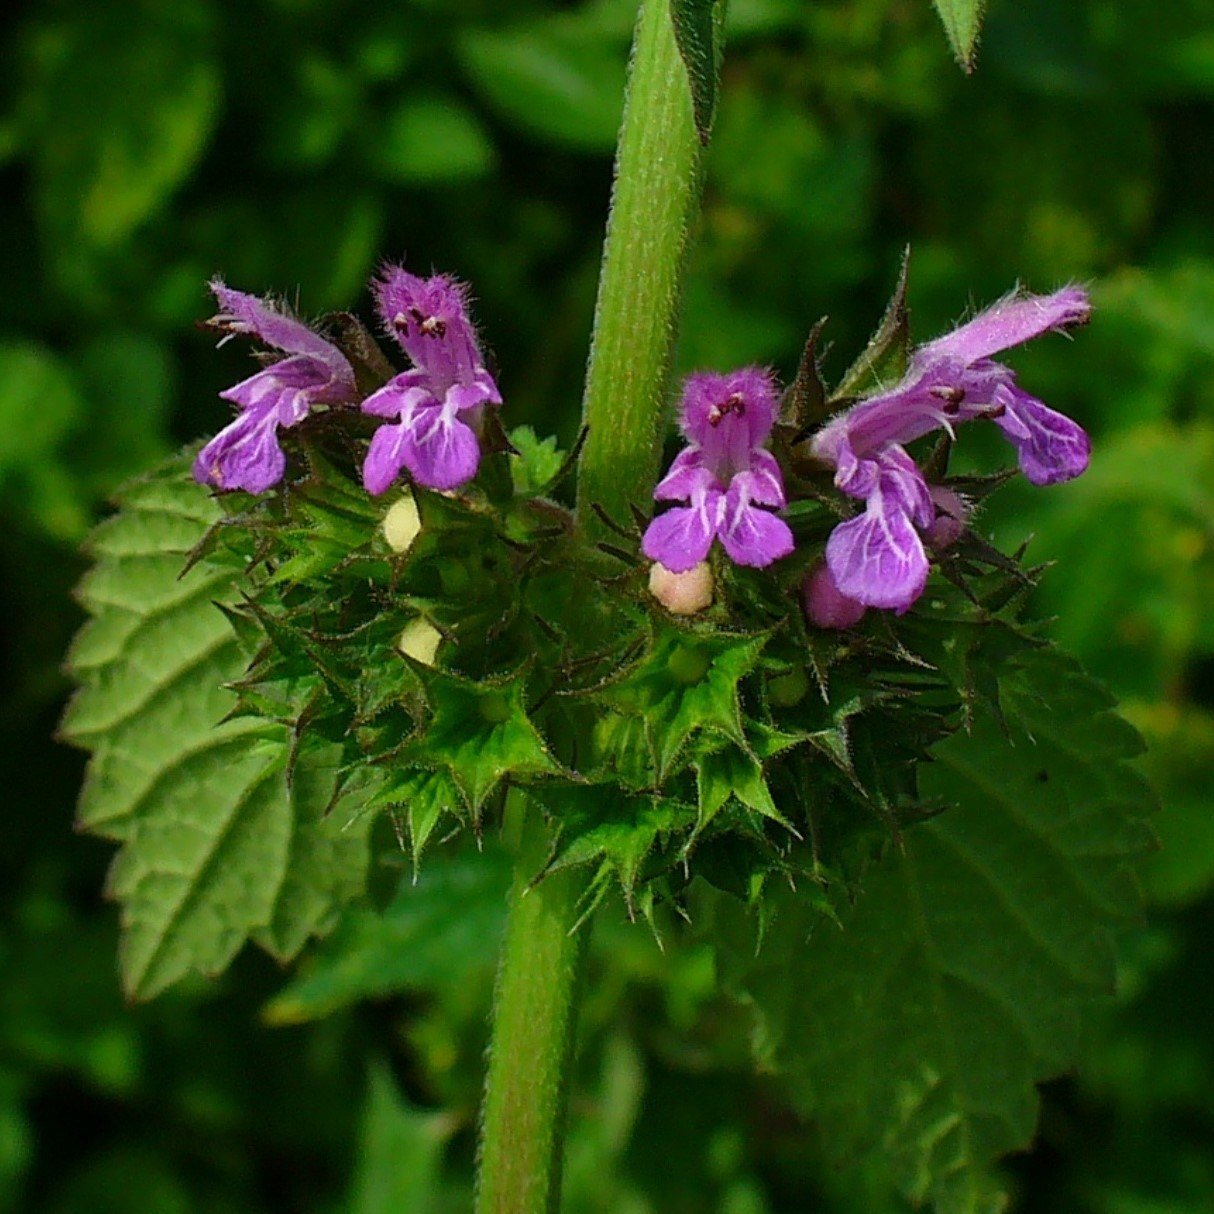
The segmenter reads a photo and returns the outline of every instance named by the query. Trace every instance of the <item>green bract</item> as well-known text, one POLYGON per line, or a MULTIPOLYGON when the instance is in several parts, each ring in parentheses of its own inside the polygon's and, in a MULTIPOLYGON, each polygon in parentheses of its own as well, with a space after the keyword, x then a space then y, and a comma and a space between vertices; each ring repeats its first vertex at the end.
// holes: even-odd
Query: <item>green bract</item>
MULTIPOLYGON (((646 916, 664 902, 683 907, 697 877, 766 913, 772 876, 803 890, 814 914, 835 915, 886 842, 950 804, 949 790, 921 783, 921 767, 939 745, 982 713, 999 718, 1006 692, 1043 644, 1017 617, 1034 574, 969 534, 940 558, 945 575, 911 615, 876 613, 849 632, 816 630, 801 616, 800 587, 837 517, 817 471, 799 455, 800 412, 815 396, 812 348, 778 439, 803 493, 789 514, 798 554, 765 571, 715 565, 715 603, 696 617, 670 616, 650 595, 634 532, 587 538, 560 497, 572 462, 528 430, 488 460, 479 480, 458 496, 412 489, 420 529, 404 548, 383 526, 397 499, 368 497, 338 414, 320 415, 291 431, 290 466, 280 493, 256 498, 233 492, 214 502, 185 478, 185 456, 129 488, 92 543, 98 564, 81 591, 92 618, 70 659, 83 688, 64 723, 67 737, 94 750, 81 822, 126 844, 111 883, 126 910, 125 972, 132 992, 150 995, 191 969, 219 970, 248 936, 288 957, 363 885, 367 827, 379 812, 392 816, 416 863, 436 832, 497 830, 511 788, 546 818, 550 847, 532 874, 589 865, 584 914, 616 887, 646 916)), ((875 366, 905 339, 900 292, 862 364, 875 366)))

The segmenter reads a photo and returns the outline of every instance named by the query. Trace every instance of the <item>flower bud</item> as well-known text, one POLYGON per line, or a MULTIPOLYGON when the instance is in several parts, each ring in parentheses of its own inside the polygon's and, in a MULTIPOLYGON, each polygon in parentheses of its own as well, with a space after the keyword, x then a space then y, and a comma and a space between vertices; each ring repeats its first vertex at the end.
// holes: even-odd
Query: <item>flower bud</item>
POLYGON ((407 624, 397 641, 397 648, 403 654, 424 665, 433 665, 438 648, 443 638, 442 634, 426 620, 420 617, 407 624))
POLYGON ((855 626, 864 615, 867 609, 865 605, 841 592, 837 586, 827 566, 823 561, 810 573, 803 585, 803 600, 806 617, 810 623, 820 628, 843 630, 855 626))
POLYGON ((930 527, 926 530, 925 535, 929 543, 935 548, 944 549, 957 542, 965 530, 970 511, 963 499, 953 491, 945 486, 931 486, 929 492, 937 513, 930 527))
POLYGON ((714 586, 709 562, 703 561, 684 572, 675 574, 656 561, 651 567, 649 581, 649 591, 667 610, 678 615, 694 615, 712 604, 714 586))
POLYGON ((388 545, 397 553, 407 552, 421 532, 421 517, 411 492, 407 492, 389 508, 382 522, 382 530, 388 545))

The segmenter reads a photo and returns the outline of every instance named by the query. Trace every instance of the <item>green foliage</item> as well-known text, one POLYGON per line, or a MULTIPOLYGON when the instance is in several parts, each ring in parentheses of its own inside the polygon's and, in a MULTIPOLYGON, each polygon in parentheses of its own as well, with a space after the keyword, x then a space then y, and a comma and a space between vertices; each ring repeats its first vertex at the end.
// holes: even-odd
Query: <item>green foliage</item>
POLYGON ((484 850, 464 849, 421 869, 412 882, 404 882, 383 912, 360 908, 351 910, 304 971, 268 1006, 266 1015, 275 1023, 290 1023, 322 1017, 366 999, 380 998, 403 989, 439 992, 448 1000, 465 999, 472 1010, 478 1010, 491 982, 504 920, 511 870, 508 856, 497 846, 487 845, 484 850))
POLYGON ((697 132, 702 143, 708 143, 716 107, 717 78, 719 62, 715 0, 671 0, 671 14, 680 55, 686 67, 691 92, 697 132))
POLYGON ((972 729, 939 745, 924 776, 925 789, 953 808, 914 831, 867 876, 855 907, 841 914, 840 929, 818 928, 793 896, 784 896, 756 954, 752 934, 742 930, 723 954, 726 978, 755 1008, 762 1052, 786 1072, 797 1102, 814 1115, 839 1152, 879 1151, 910 1198, 951 1214, 1002 1209, 1001 1186, 988 1170, 1001 1155, 1028 1146, 1038 1121, 1034 1084, 1066 1070, 1080 1055, 1087 1006, 1114 988, 1112 931, 1139 906, 1129 864, 1149 846, 1153 796, 1127 761, 1141 749, 1134 732, 1110 712, 1110 699, 1067 659, 1044 651, 1024 660, 1003 687, 1003 713, 1010 739, 988 713, 972 729))
POLYGON ((460 39, 458 51, 473 85, 496 110, 540 135, 580 149, 606 151, 613 147, 620 123, 628 30, 588 9, 559 18, 526 22, 496 30, 470 31, 460 39))
POLYGON ((934 5, 944 25, 950 44, 959 63, 968 72, 973 71, 982 19, 986 0, 933 0, 934 5))
POLYGON ((81 687, 62 723, 64 737, 93 751, 78 816, 81 826, 124 843, 110 877, 109 890, 123 905, 122 969, 128 993, 148 998, 192 970, 219 973, 250 936, 283 960, 294 956, 312 933, 324 929, 336 908, 359 891, 365 858, 358 832, 342 837, 324 817, 334 798, 334 772, 320 747, 294 753, 286 729, 248 718, 227 719, 237 702, 225 685, 240 674, 247 659, 217 602, 234 600, 233 567, 200 561, 182 577, 184 559, 217 521, 218 511, 183 475, 183 463, 177 459, 160 472, 130 485, 120 498, 121 511, 95 533, 90 543, 96 563, 79 592, 92 618, 75 643, 68 661, 81 687))
POLYGON ((527 716, 524 700, 525 673, 506 679, 478 683, 453 677, 437 670, 420 675, 432 713, 422 732, 401 751, 401 758, 445 767, 473 812, 479 812, 489 794, 507 777, 554 774, 559 770, 540 734, 527 716))
POLYGON ((121 13, 77 12, 40 31, 30 100, 36 137, 36 177, 49 241, 99 259, 94 263, 59 260, 56 267, 73 288, 91 293, 96 287, 91 277, 106 254, 120 248, 132 232, 159 209, 194 167, 210 134, 219 101, 219 81, 209 45, 209 6, 197 2, 160 6, 148 21, 137 4, 124 5, 121 13), (88 264, 89 278, 79 273, 88 264))
MULTIPOLYGON (((306 1026, 262 1028, 255 1013, 290 981, 252 951, 215 985, 184 982, 159 1001, 129 1010, 113 988, 116 912, 97 897, 108 849, 70 832, 76 757, 46 740, 64 687, 58 663, 80 614, 65 592, 80 574, 73 547, 118 484, 229 416, 213 394, 248 372, 232 346, 216 354, 192 329, 206 307, 201 283, 217 270, 247 289, 284 288, 315 309, 351 307, 379 255, 456 270, 475 285, 485 338, 497 349, 509 420, 573 441, 632 4, 523 1, 508 10, 477 0, 357 8, 324 0, 232 6, 57 2, 12 14, 0 111, 3 347, 38 353, 0 383, 0 494, 6 639, 0 766, 8 793, 0 956, 13 979, 0 993, 0 1210, 317 1210, 348 1204, 368 1057, 390 1058, 412 1105, 447 1109, 462 1124, 446 1163, 467 1189, 490 971, 456 995, 432 967, 390 980, 306 1026), (111 248, 61 237, 97 181, 90 148, 127 148, 112 196, 127 208, 111 248), (462 48, 522 27, 545 58, 494 95, 462 48), (421 148, 415 132, 437 102, 456 117, 445 137, 421 148), (44 445, 42 425, 58 418, 51 381, 71 385, 70 419, 44 445), (84 47, 93 55, 80 89, 59 68, 84 47), (70 144, 86 183, 46 168, 70 144), (199 80, 213 82, 210 114, 183 103, 199 80), (24 386, 44 382, 45 419, 24 386), (128 204, 157 192, 136 223, 128 204)), ((1212 556, 1199 495, 1211 407, 1208 107, 1214 76, 1204 1, 1019 0, 989 6, 978 71, 964 81, 944 52, 937 16, 923 0, 731 0, 726 80, 709 153, 706 205, 685 302, 680 368, 772 362, 790 379, 811 321, 831 314, 819 353, 833 383, 879 313, 900 248, 916 248, 911 306, 918 335, 930 335, 1019 276, 1035 290, 1078 278, 1094 288, 1095 322, 1073 345, 1022 355, 1023 378, 1049 403, 1079 415, 1096 438, 1092 481, 1031 494, 1010 485, 985 501, 976 527, 1009 552, 1031 531, 1030 560, 1058 563, 1033 589, 1029 608, 1120 697, 1150 746, 1143 763, 1162 792, 1161 851, 1147 863, 1151 932, 1127 932, 1119 1005, 1093 1026, 1081 1078, 1047 1086, 1037 1148, 1005 1169, 1014 1209, 1040 1214, 1214 1208, 1208 997, 1211 636, 1202 623, 1212 556)), ((878 1163, 833 1164, 775 1082, 754 1076, 739 1046, 742 1013, 715 997, 711 960, 657 907, 664 954, 609 894, 598 914, 570 1145, 568 1211, 905 1213, 878 1163)), ((480 896, 445 873, 471 870, 474 839, 439 845, 458 817, 435 813, 418 878, 385 838, 374 881, 394 910, 440 886, 428 923, 453 925, 480 896)), ((847 734, 879 738, 840 672, 817 727, 840 760, 862 749, 847 734)), ((383 804, 415 849, 431 810, 460 797, 441 789, 411 816, 385 780, 383 804)), ((385 627, 367 693, 397 694, 386 658, 412 607, 385 627)), ((723 883, 734 853, 695 846, 723 883)), ((367 958, 413 956, 415 934, 367 958)), ((379 918, 360 905, 350 949, 379 918)), ((750 809, 734 796, 715 815, 736 819, 750 809)), ((694 828, 699 788, 679 789, 694 828)), ((746 692, 783 677, 765 667, 746 692)), ((767 780, 780 809, 790 790, 767 780)))
POLYGON ((445 1114, 419 1111, 401 1099, 390 1073, 381 1063, 371 1068, 357 1172, 348 1208, 351 1214, 393 1214, 404 1209, 422 1214, 436 1214, 440 1208, 436 1196, 442 1152, 453 1127, 445 1114))

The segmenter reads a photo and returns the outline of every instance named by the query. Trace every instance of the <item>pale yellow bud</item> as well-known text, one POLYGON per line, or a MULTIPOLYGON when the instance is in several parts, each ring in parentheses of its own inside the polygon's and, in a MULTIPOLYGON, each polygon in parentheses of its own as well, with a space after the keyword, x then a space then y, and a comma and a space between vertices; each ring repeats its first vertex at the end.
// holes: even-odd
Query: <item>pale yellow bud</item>
POLYGON ((649 581, 649 592, 670 612, 680 615, 694 615, 712 604, 714 587, 711 570, 708 562, 701 562, 683 573, 673 573, 657 562, 651 566, 649 581))
POLYGON ((383 520, 382 529, 387 543, 396 553, 404 553, 411 547, 421 530, 421 521, 417 506, 411 493, 407 492, 389 508, 383 520))
POLYGON ((397 647, 401 653, 425 665, 433 665, 438 648, 443 638, 441 633, 429 622, 419 617, 408 624, 398 638, 397 647))

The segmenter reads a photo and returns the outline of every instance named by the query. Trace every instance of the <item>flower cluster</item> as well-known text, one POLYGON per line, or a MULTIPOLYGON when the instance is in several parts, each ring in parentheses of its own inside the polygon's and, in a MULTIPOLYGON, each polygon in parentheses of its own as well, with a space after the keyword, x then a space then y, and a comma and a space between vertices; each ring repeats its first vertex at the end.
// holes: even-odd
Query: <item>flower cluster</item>
MULTIPOLYGON (((819 466, 833 470, 835 487, 864 508, 832 530, 823 556, 802 584, 806 614, 819 627, 851 628, 870 607, 905 613, 924 591, 930 567, 929 553, 956 542, 966 527, 967 505, 947 486, 930 484, 906 446, 938 429, 955 436, 957 425, 982 418, 994 422, 1016 449, 1020 468, 1033 485, 1051 485, 1083 473, 1091 455, 1087 436, 1077 424, 1026 392, 993 356, 1030 339, 1085 322, 1091 309, 1086 293, 1073 285, 1044 296, 1013 294, 949 333, 914 350, 900 382, 851 405, 811 435, 809 450, 819 466)), ((200 450, 193 470, 197 481, 259 494, 282 480, 286 464, 278 430, 295 426, 316 409, 355 409, 383 421, 370 439, 361 471, 364 486, 373 496, 384 493, 405 470, 417 485, 441 491, 455 490, 473 480, 480 464, 484 411, 503 402, 471 324, 467 288, 447 275, 421 277, 390 264, 372 285, 380 321, 413 365, 368 393, 360 392, 353 365, 341 349, 275 303, 211 282, 221 310, 211 323, 225 338, 245 333, 282 356, 220 395, 240 408, 238 417, 200 450)), ((734 564, 762 569, 794 552, 794 533, 778 513, 788 505, 782 468, 769 446, 779 409, 779 389, 770 370, 747 366, 729 373, 694 373, 684 382, 678 420, 686 444, 654 491, 654 500, 677 504, 652 520, 642 538, 642 552, 671 576, 698 574, 694 592, 660 579, 660 594, 687 612, 712 601, 712 577, 704 563, 716 541, 734 564)))
MULTIPOLYGON (((397 266, 388 266, 374 286, 383 328, 395 338, 414 365, 362 400, 362 412, 393 421, 378 428, 371 441, 363 467, 363 484, 371 494, 382 494, 405 468, 417 484, 438 490, 456 489, 474 478, 480 462, 480 425, 483 406, 502 404, 496 383, 487 370, 469 314, 466 288, 447 276, 418 277, 397 266)), ((230 289, 217 279, 210 285, 222 309, 210 325, 228 337, 247 333, 269 348, 287 355, 220 395, 241 407, 239 416, 201 449, 194 466, 195 479, 220 489, 262 493, 282 480, 286 463, 277 430, 296 425, 318 407, 352 407, 360 403, 354 370, 340 349, 273 302, 230 289)))
MULTIPOLYGON (((834 470, 835 485, 845 494, 864 503, 863 512, 835 527, 826 545, 825 560, 805 581, 806 611, 812 621, 823 627, 851 627, 869 607, 905 612, 923 592, 930 567, 924 542, 939 548, 956 541, 965 526, 966 506, 950 488, 930 485, 905 446, 937 429, 953 434, 961 422, 991 419, 1016 448, 1021 470, 1033 485, 1048 485, 1075 478, 1086 469, 1091 451, 1087 435, 1078 425, 1020 388, 1012 371, 991 356, 1053 330, 1062 330, 1086 321, 1091 307, 1083 289, 1069 286, 1046 296, 1011 295, 945 336, 917 348, 900 383, 855 404, 826 423, 811 439, 811 452, 820 464, 834 470)), ((780 468, 764 445, 771 432, 776 411, 774 383, 768 373, 746 367, 729 375, 697 375, 687 380, 681 404, 681 426, 689 444, 654 491, 654 499, 687 501, 689 505, 656 517, 644 536, 644 553, 676 574, 702 561, 716 537, 734 563, 762 567, 792 552, 793 536, 785 523, 763 507, 782 508, 786 502, 780 468)))

